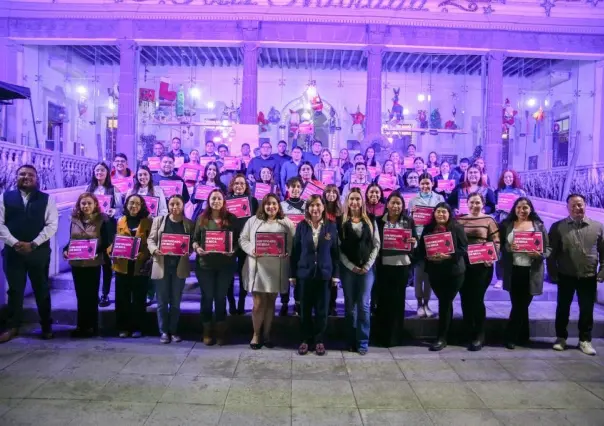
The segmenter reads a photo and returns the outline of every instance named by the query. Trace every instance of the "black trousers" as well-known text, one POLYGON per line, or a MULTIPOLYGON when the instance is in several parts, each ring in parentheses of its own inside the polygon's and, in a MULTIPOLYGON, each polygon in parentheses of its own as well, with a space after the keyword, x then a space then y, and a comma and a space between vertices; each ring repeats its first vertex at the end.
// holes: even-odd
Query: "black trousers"
POLYGON ((512 266, 511 286, 510 290, 511 310, 507 328, 507 341, 511 343, 524 343, 528 341, 530 336, 529 309, 530 304, 533 298, 529 291, 530 285, 530 267, 516 266, 512 266))
POLYGON ((129 331, 127 332, 141 331, 144 323, 146 312, 146 299, 147 283, 150 277, 146 276, 122 274, 115 272, 115 291, 116 293, 115 302, 116 324, 118 331, 129 331))
MULTIPOLYGON (((283 305, 288 305, 289 303, 291 291, 289 287, 286 293, 281 293, 280 298, 282 306, 283 305)), ((300 303, 301 301, 300 290, 300 286, 294 286, 294 289, 293 294, 295 303, 300 303)))
POLYGON ((110 292, 111 286, 111 281, 113 276, 112 263, 111 259, 108 255, 104 255, 104 261, 102 265, 103 282, 102 287, 102 296, 108 296, 110 292))
POLYGON ((484 297, 493 276, 493 266, 488 267, 483 264, 476 264, 474 265, 468 265, 465 274, 464 282, 460 290, 461 304, 465 328, 471 341, 476 340, 484 341, 484 328, 486 316, 486 310, 484 301, 484 297))
POLYGON ((404 328, 406 289, 408 281, 410 266, 400 266, 380 265, 377 270, 377 276, 375 288, 377 288, 377 297, 380 302, 377 306, 376 321, 378 338, 383 346, 389 347, 398 346, 402 339, 404 328))
POLYGON ((452 321, 453 315, 453 301, 462 286, 464 278, 464 274, 452 276, 438 272, 428 272, 429 277, 433 292, 437 297, 439 301, 438 337, 438 338, 446 341, 452 321))
POLYGON ((89 330, 98 331, 98 296, 100 281, 101 266, 95 266, 91 267, 72 267, 72 274, 76 293, 77 303, 77 328, 84 330, 89 330))
POLYGON ((301 333, 303 341, 310 344, 324 343, 324 335, 327 325, 328 311, 331 283, 329 280, 317 279, 308 279, 306 280, 301 280, 294 288, 300 288, 301 298, 301 333), (313 309, 314 311, 314 319, 313 316, 313 309))
POLYGON ((6 245, 3 251, 3 263, 4 271, 8 284, 8 319, 7 324, 9 328, 19 328, 22 322, 24 297, 27 279, 29 277, 36 301, 42 332, 51 331, 51 301, 48 280, 51 249, 47 244, 34 250, 29 255, 22 255, 6 245))
POLYGON ((247 295, 247 291, 243 288, 242 277, 242 272, 245 260, 246 260, 246 254, 243 250, 239 249, 236 254, 237 258, 237 275, 239 279, 239 298, 237 303, 234 296, 234 276, 233 278, 227 292, 227 299, 230 309, 237 307, 238 310, 243 311, 245 308, 245 300, 247 295))
POLYGON ((332 309, 336 309, 336 305, 338 292, 338 287, 336 286, 332 286, 330 290, 330 295, 329 308, 330 312, 332 309))
POLYGON ((568 335, 567 329, 569 321, 570 309, 575 292, 576 292, 580 311, 578 324, 580 341, 591 341, 592 337, 593 319, 593 312, 596 299, 597 289, 597 277, 581 278, 576 278, 559 274, 556 315, 555 325, 557 337, 567 339, 568 335))

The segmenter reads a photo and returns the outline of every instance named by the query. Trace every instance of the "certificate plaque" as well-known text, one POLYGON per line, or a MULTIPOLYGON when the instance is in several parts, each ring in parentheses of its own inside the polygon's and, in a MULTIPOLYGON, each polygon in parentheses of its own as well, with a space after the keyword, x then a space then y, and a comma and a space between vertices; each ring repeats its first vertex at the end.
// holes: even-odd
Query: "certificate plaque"
POLYGON ((455 250, 454 246, 451 232, 445 232, 441 233, 438 233, 426 235, 423 235, 426 252, 427 257, 432 257, 437 254, 452 254, 455 250))
POLYGON ((307 182, 302 193, 300 197, 303 200, 307 200, 309 199, 311 195, 317 195, 322 196, 323 192, 323 188, 320 187, 312 182, 307 182))
POLYGON ((239 157, 231 156, 225 156, 223 160, 223 165, 225 170, 230 171, 239 171, 241 168, 241 160, 239 157))
POLYGON ((514 252, 536 252, 543 253, 543 236, 541 232, 537 231, 514 231, 513 238, 513 243, 516 244, 517 248, 514 252))
POLYGON ((157 216, 159 204, 159 197, 145 195, 140 197, 144 200, 148 210, 151 216, 157 216))
POLYGON ((184 182, 179 180, 160 180, 159 185, 162 189, 164 193, 166 198, 170 198, 173 195, 181 195, 182 193, 184 182))
POLYGON ((198 179, 200 173, 200 169, 195 165, 185 164, 182 169, 183 170, 182 175, 183 180, 188 181, 196 182, 198 179))
POLYGON ((433 177, 437 176, 440 172, 439 168, 437 167, 431 167, 426 169, 427 173, 428 173, 433 177))
POLYGON ((116 235, 113 243, 112 252, 111 256, 117 258, 122 258, 131 260, 135 260, 138 254, 140 249, 141 239, 137 237, 128 236, 120 235, 116 235))
POLYGON ((437 181, 437 190, 442 191, 450 192, 454 190, 456 185, 455 180, 451 179, 442 179, 437 181))
POLYGON ((513 193, 499 193, 497 203, 496 209, 501 211, 510 212, 515 202, 519 197, 519 196, 513 193))
POLYGON ((412 236, 412 232, 410 229, 396 228, 384 228, 383 234, 382 249, 385 251, 397 251, 408 252, 412 250, 412 245, 408 241, 412 236))
POLYGON ((232 198, 226 200, 226 207, 229 212, 233 214, 238 218, 243 218, 252 216, 250 199, 244 196, 242 197, 232 198))
POLYGON ((461 198, 459 199, 458 214, 460 216, 469 214, 469 210, 468 203, 467 199, 463 199, 461 198))
POLYGON ((147 162, 148 167, 152 172, 156 172, 160 170, 161 161, 161 157, 148 157, 147 162))
POLYGON ((384 190, 384 189, 388 189, 393 190, 396 185, 396 177, 391 175, 383 174, 382 173, 379 177, 377 182, 380 187, 384 190))
POLYGON ((412 217, 416 225, 426 226, 431 222, 434 210, 434 207, 420 206, 415 206, 415 207, 412 213, 412 217))
POLYGON ((70 240, 68 248, 68 260, 94 260, 97 254, 97 249, 98 239, 92 239, 90 240, 70 240))
POLYGON ((165 233, 161 235, 160 247, 160 251, 165 255, 181 256, 185 256, 189 254, 190 236, 187 234, 173 234, 165 233))
POLYGON ((287 253, 286 252, 287 234, 283 233, 261 232, 257 232, 255 239, 255 251, 256 255, 271 256, 281 256, 287 253))
POLYGON ((257 200, 261 200, 268 194, 272 192, 272 188, 271 184, 262 183, 258 181, 255 185, 254 196, 257 200))
POLYGON ((196 200, 200 200, 203 201, 207 200, 211 191, 215 189, 215 187, 204 185, 198 185, 195 189, 195 191, 194 196, 196 200))
POLYGON ((233 250, 233 235, 231 231, 225 230, 207 230, 202 237, 201 245, 203 250, 207 252, 220 253, 231 253, 233 250))
POLYGON ((305 219, 305 215, 301 214, 288 214, 290 215, 286 215, 294 224, 296 226, 305 219))
POLYGON ((96 197, 98 201, 99 207, 101 213, 106 213, 108 209, 112 208, 111 207, 111 200, 112 196, 110 195, 95 194, 96 197))
POLYGON ((111 181, 114 187, 118 189, 118 191, 122 193, 123 194, 127 193, 129 190, 133 188, 133 180, 130 176, 126 178, 112 178, 111 181))
POLYGON ((336 170, 332 169, 324 169, 322 170, 321 171, 321 182, 326 185, 331 184, 335 184, 336 172, 336 170))
POLYGON ((493 242, 487 242, 483 243, 473 244, 468 245, 467 249, 468 259, 470 264, 475 264, 487 262, 492 262, 498 260, 497 252, 493 242))

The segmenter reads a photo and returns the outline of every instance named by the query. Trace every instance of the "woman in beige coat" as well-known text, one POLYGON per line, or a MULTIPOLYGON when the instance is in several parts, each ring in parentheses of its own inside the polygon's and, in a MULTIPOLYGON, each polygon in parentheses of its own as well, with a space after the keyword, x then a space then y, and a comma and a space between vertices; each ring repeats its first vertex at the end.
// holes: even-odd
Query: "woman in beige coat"
POLYGON ((161 336, 160 342, 166 344, 172 342, 178 343, 182 340, 177 331, 180 312, 180 304, 186 279, 190 273, 189 255, 178 256, 161 253, 160 247, 163 234, 181 234, 189 236, 189 246, 186 253, 191 253, 191 238, 194 228, 194 224, 184 216, 184 201, 180 195, 173 195, 168 201, 168 215, 155 217, 147 242, 149 251, 153 260, 151 275, 157 294, 157 309, 158 323, 161 336))
POLYGON ((240 246, 247 256, 242 273, 243 285, 246 291, 253 293, 253 306, 252 317, 254 333, 249 346, 253 349, 259 349, 263 346, 260 342, 260 333, 263 329, 264 340, 263 344, 268 347, 273 347, 270 338, 270 332, 275 310, 275 301, 278 294, 287 292, 289 284, 289 261, 295 229, 293 222, 284 215, 279 200, 275 194, 266 194, 256 214, 247 221, 240 236, 239 242, 240 246), (256 253, 256 240, 258 235, 264 233, 285 234, 285 253, 279 256, 260 255, 256 253))

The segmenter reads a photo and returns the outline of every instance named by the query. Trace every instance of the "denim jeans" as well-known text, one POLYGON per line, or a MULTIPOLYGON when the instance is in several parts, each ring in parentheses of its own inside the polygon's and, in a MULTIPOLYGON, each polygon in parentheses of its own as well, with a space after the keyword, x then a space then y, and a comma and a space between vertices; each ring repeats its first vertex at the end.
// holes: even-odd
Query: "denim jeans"
POLYGON ((228 290, 232 282, 234 274, 234 269, 230 268, 214 269, 197 268, 196 273, 197 279, 200 284, 201 294, 201 317, 203 323, 208 323, 212 321, 213 307, 215 311, 216 322, 222 322, 226 320, 226 298, 228 290))
POLYGON ((159 331, 163 334, 177 334, 178 323, 180 314, 180 305, 185 284, 185 278, 177 278, 176 267, 167 267, 164 272, 164 277, 154 281, 157 294, 157 311, 159 331))
POLYGON ((345 303, 345 318, 348 335, 349 344, 356 344, 358 349, 368 347, 370 330, 370 305, 371 289, 374 282, 374 271, 372 269, 363 275, 354 273, 345 266, 341 264, 340 268, 342 285, 344 293, 345 303))

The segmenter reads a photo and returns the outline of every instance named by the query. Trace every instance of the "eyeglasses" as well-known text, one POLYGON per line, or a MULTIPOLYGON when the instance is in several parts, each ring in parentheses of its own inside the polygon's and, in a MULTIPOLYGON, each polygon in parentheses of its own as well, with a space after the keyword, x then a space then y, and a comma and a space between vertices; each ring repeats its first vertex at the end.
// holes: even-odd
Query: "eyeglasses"
POLYGON ((128 203, 128 206, 139 206, 139 208, 142 204, 139 202, 132 202, 132 201, 128 203))
POLYGON ((127 162, 124 160, 116 160, 118 159, 114 160, 114 163, 119 164, 124 164, 127 162))

